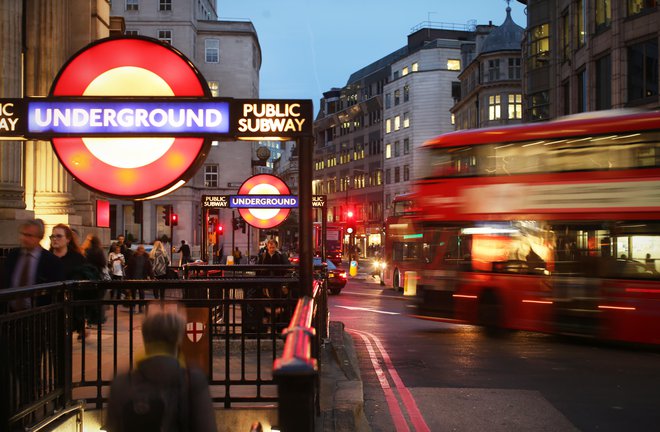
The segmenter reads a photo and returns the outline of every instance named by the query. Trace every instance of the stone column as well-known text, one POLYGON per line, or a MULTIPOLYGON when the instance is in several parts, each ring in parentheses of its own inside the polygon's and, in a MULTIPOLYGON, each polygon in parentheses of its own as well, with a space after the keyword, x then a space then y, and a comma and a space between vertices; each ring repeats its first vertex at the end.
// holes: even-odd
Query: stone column
MULTIPOLYGON (((65 0, 27 0, 27 47, 25 79, 27 96, 47 96, 55 77, 69 55, 68 43, 70 35, 62 29, 69 29, 69 2, 65 0)), ((72 179, 57 159, 50 142, 44 141, 30 141, 27 146, 26 179, 27 207, 33 209, 36 216, 44 219, 50 225, 61 223, 80 225, 80 217, 75 216, 75 209, 73 205, 72 179)))
MULTIPOLYGON (((32 213, 25 210, 23 175, 23 153, 24 143, 20 141, 8 141, 0 140, 0 247, 9 247, 17 244, 17 229, 20 221, 32 217, 32 213)), ((22 6, 21 1, 11 0, 0 0, 0 77, 0 98, 22 98, 22 58, 21 54, 22 38, 22 6)))

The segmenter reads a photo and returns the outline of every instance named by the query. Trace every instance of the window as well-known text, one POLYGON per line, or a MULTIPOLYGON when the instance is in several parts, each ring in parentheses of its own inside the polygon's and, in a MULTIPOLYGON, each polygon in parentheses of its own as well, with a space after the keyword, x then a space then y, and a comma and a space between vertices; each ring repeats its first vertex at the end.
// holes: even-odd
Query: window
POLYGON ((412 64, 411 67, 412 72, 417 72, 419 69, 418 63, 416 62, 412 64))
POLYGON ((575 25, 576 37, 576 46, 579 48, 583 46, 586 42, 585 21, 585 0, 578 0, 576 7, 576 21, 575 25))
POLYGON ((563 97, 563 114, 568 116, 571 112, 570 107, 570 81, 566 80, 561 85, 563 97))
POLYGON ((497 120, 501 118, 501 95, 493 95, 489 97, 488 102, 489 116, 489 120, 497 120))
POLYGON ((403 67, 401 75, 404 76, 408 75, 409 71, 409 68, 407 67, 403 67))
POLYGON ((627 67, 628 79, 628 101, 640 100, 649 97, 658 95, 658 43, 656 38, 651 40, 636 44, 628 47, 628 63, 627 67))
POLYGON ((560 44, 561 50, 562 60, 567 61, 570 57, 570 22, 569 18, 568 9, 566 9, 562 14, 561 19, 561 39, 560 44))
POLYGON ((532 69, 544 66, 546 65, 549 59, 550 52, 549 51, 549 24, 546 23, 532 28, 530 33, 529 56, 530 66, 532 69))
POLYGON ((543 91, 529 95, 529 116, 531 121, 545 120, 549 118, 549 97, 547 91, 543 91))
POLYGON ((205 59, 206 63, 219 63, 219 39, 205 39, 205 59))
POLYGON ((386 123, 385 127, 386 131, 386 134, 392 132, 391 127, 391 120, 389 117, 387 120, 386 118, 386 123))
POLYGON ((391 93, 387 93, 385 96, 385 108, 387 109, 391 108, 392 104, 392 100, 391 95, 392 97, 391 93))
POLYGON ((508 58, 508 80, 516 80, 520 79, 521 75, 521 58, 508 58))
POLYGON ((493 60, 489 60, 488 63, 488 80, 491 81, 499 80, 499 59, 495 59, 493 60))
POLYGON ((657 0, 628 0, 628 15, 635 15, 644 12, 649 9, 655 8, 657 5, 657 0))
POLYGON ((601 31, 609 27, 611 23, 611 0, 595 0, 595 16, 596 32, 601 31))
POLYGON ((522 119, 522 94, 508 94, 508 119, 522 119))
POLYGON ((603 110, 611 108, 611 58, 609 54, 596 60, 595 65, 595 77, 596 81, 595 85, 596 99, 596 110, 603 110))
POLYGON ((398 89, 394 91, 394 105, 396 106, 400 104, 400 90, 398 89))
POLYGON ((390 159, 392 156, 392 147, 391 143, 387 143, 386 146, 385 153, 385 157, 386 159, 390 159))
POLYGON ((448 59, 447 62, 447 69, 453 71, 460 71, 461 69, 461 61, 458 59, 448 59))
POLYGON ((394 157, 399 157, 400 155, 400 141, 395 141, 394 146, 394 157))
POLYGON ((403 154, 406 155, 410 153, 410 140, 407 138, 406 137, 403 141, 403 154))
POLYGON ((400 167, 396 166, 398 167, 395 167, 394 176, 394 181, 395 183, 399 183, 400 181, 400 167))
POLYGON ((204 170, 204 186, 210 188, 217 188, 218 186, 219 175, 218 172, 218 165, 205 165, 204 170))
POLYGON ((408 102, 410 97, 410 87, 409 85, 405 85, 403 88, 403 102, 408 102))
POLYGON ((126 0, 126 10, 129 11, 138 11, 139 9, 139 0, 126 0))
POLYGON ((172 0, 159 0, 159 11, 171 11, 172 9, 172 0))
POLYGON ((408 128, 410 125, 410 117, 408 112, 405 112, 403 115, 403 126, 404 128, 408 128))
POLYGON ((210 90, 213 97, 218 97, 219 95, 219 82, 217 81, 208 81, 208 85, 210 90))
POLYGON ((139 35, 139 31, 137 30, 126 30, 125 33, 126 36, 135 36, 139 35))
POLYGON ((391 184, 391 168, 390 170, 389 168, 385 170, 385 184, 391 184))
POLYGON ((168 44, 172 44, 172 31, 170 30, 158 30, 158 39, 168 44))
POLYGON ((578 91, 577 100, 577 111, 578 113, 587 111, 587 82, 586 69, 581 69, 583 70, 577 72, 577 93, 578 91))
POLYGON ((400 130, 401 126, 401 119, 399 115, 396 115, 394 119, 394 130, 396 131, 400 130))
POLYGON ((403 181, 409 181, 410 179, 410 174, 409 165, 404 165, 403 170, 403 181))

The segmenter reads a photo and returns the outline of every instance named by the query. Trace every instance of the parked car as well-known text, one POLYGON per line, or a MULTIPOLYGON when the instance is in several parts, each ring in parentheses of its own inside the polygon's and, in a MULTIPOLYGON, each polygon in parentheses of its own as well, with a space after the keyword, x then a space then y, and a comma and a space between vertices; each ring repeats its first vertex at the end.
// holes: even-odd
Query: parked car
MULTIPOLYGON (((347 282, 347 272, 342 269, 337 267, 331 260, 326 261, 327 266, 328 278, 328 288, 331 294, 338 295, 345 286, 347 282)), ((313 265, 318 266, 322 265, 322 261, 320 257, 313 257, 313 265)))

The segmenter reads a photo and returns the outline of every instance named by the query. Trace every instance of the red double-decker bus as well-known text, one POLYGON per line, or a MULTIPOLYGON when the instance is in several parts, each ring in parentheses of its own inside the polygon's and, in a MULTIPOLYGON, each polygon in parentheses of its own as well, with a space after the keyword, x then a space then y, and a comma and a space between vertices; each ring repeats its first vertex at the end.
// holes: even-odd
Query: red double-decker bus
POLYGON ((417 315, 482 325, 492 328, 507 328, 586 335, 604 339, 655 344, 660 343, 660 258, 660 112, 618 113, 507 127, 460 131, 440 136, 425 144, 427 171, 416 183, 415 200, 419 211, 415 218, 425 250, 417 293, 417 315))
MULTIPOLYGON (((326 259, 331 260, 336 266, 341 266, 343 253, 344 227, 344 223, 326 223, 325 242, 325 249, 326 259)), ((324 239, 323 240, 322 225, 320 222, 313 222, 315 256, 321 256, 321 251, 324 239)))

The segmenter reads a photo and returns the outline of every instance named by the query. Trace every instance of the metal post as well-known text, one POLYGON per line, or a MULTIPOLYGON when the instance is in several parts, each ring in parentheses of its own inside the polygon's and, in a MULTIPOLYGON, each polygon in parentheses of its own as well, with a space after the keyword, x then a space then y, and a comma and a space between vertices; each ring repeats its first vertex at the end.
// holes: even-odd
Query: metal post
POLYGON ((232 256, 234 251, 235 245, 235 232, 234 228, 235 214, 234 210, 232 210, 232 220, 231 222, 232 226, 232 230, 231 251, 232 256))
POLYGON ((302 294, 312 297, 313 273, 313 212, 312 201, 313 137, 304 137, 297 140, 296 144, 298 148, 299 162, 299 196, 300 200, 299 209, 299 253, 300 261, 299 265, 302 294))
MULTIPOLYGON (((322 218, 321 223, 321 255, 322 261, 325 261, 327 257, 326 243, 327 235, 327 203, 324 203, 324 205, 321 209, 322 218)), ((343 243, 343 239, 339 239, 342 241, 343 243)))

